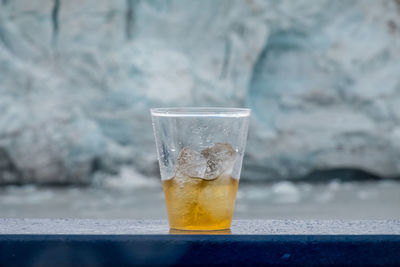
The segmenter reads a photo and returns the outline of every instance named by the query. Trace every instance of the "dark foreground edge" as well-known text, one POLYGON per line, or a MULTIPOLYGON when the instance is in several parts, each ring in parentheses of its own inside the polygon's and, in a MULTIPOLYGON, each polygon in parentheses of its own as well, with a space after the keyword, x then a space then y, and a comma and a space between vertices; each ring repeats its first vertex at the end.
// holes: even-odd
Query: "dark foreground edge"
POLYGON ((183 266, 187 265, 196 266, 213 266, 218 265, 241 266, 275 265, 298 266, 296 265, 315 266, 400 266, 400 235, 0 235, 0 266, 183 266))

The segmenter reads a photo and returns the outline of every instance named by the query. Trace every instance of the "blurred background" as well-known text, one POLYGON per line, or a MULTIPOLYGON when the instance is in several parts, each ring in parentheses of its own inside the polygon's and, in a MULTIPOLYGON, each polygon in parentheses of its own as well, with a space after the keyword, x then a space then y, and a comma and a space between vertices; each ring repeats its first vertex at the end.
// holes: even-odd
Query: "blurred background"
POLYGON ((248 107, 253 110, 246 152, 234 218, 295 219, 400 219, 400 0, 264 0, 216 1, 152 0, 0 0, 0 217, 47 217, 167 219, 149 110, 153 107, 192 106, 248 107))

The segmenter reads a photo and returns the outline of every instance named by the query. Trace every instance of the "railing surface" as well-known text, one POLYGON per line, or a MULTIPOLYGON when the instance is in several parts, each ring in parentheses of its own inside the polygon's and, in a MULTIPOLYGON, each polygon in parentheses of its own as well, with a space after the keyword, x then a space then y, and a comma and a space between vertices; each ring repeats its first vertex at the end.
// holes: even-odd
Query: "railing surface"
POLYGON ((278 265, 293 266, 297 265, 316 266, 320 265, 341 266, 368 266, 372 265, 389 266, 400 266, 400 220, 372 221, 311 220, 307 221, 293 220, 242 220, 234 221, 230 231, 208 232, 188 232, 170 231, 166 221, 154 220, 97 220, 65 219, 0 219, 0 266, 136 266, 163 266, 186 265, 200 266, 227 265, 235 266, 278 265))

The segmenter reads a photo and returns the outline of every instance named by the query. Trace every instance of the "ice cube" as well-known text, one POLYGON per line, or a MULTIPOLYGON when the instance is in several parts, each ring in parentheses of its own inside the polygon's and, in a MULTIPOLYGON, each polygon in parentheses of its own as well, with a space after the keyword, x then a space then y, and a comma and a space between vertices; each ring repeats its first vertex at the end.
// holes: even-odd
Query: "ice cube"
POLYGON ((237 153, 235 149, 229 144, 225 143, 216 143, 215 145, 204 149, 201 151, 201 155, 207 160, 207 165, 203 179, 212 180, 216 178, 223 173, 232 169, 235 162, 237 153))
POLYGON ((180 152, 177 159, 177 163, 175 171, 176 173, 175 178, 182 178, 187 179, 184 177, 200 178, 206 180, 213 180, 225 172, 229 171, 229 176, 235 162, 237 153, 233 147, 229 144, 223 143, 216 143, 215 145, 203 149, 200 153, 187 147, 183 148, 180 152))
POLYGON ((176 171, 176 173, 179 173, 189 177, 203 178, 205 174, 207 167, 207 161, 204 156, 200 153, 187 147, 184 147, 179 153, 177 160, 176 171))

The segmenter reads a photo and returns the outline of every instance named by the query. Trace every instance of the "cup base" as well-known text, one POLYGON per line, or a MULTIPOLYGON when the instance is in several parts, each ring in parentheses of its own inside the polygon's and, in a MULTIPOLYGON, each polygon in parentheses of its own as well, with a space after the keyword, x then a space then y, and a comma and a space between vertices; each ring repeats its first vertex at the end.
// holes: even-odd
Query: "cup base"
POLYGON ((169 233, 169 234, 184 235, 228 235, 232 234, 231 229, 229 228, 225 229, 209 230, 190 230, 180 229, 170 228, 169 233))

